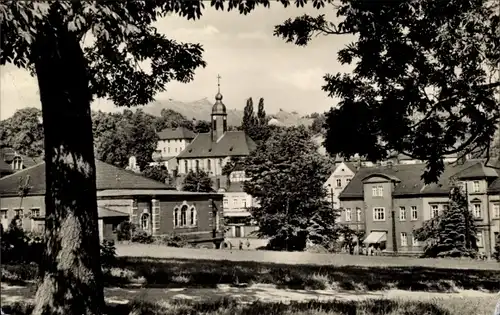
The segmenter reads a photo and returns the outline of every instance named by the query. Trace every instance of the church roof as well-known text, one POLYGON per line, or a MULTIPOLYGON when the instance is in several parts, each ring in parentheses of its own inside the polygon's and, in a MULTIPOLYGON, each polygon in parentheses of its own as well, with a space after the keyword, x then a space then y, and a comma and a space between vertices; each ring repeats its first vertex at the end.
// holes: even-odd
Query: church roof
POLYGON ((227 131, 218 142, 213 142, 210 133, 202 133, 197 135, 194 139, 177 157, 178 159, 187 158, 227 157, 228 156, 248 156, 256 147, 255 142, 247 135, 242 131, 227 131))
POLYGON ((194 132, 184 127, 178 127, 176 128, 166 128, 157 133, 160 140, 185 139, 193 139, 196 135, 194 132))
MULTIPOLYGON (((124 170, 115 166, 96 160, 96 182, 97 190, 122 189, 159 189, 164 190, 173 188, 163 183, 152 180, 138 174, 124 170)), ((7 176, 0 179, 0 196, 17 196, 20 180, 25 179, 29 176, 29 180, 28 184, 31 188, 28 195, 44 195, 46 190, 45 179, 45 162, 39 164, 7 176)))

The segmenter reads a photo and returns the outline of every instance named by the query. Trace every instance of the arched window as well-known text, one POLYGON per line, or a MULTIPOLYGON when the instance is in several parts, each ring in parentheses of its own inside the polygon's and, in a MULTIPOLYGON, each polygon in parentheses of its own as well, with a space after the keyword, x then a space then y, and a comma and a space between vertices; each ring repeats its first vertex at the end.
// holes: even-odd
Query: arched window
POLYGON ((187 210, 188 208, 185 204, 183 207, 182 205, 181 212, 181 220, 180 225, 182 226, 186 226, 187 224, 187 210))
POLYGON ((22 159, 20 156, 16 156, 13 161, 13 166, 11 167, 15 170, 21 170, 23 168, 23 164, 22 159))
POLYGON ((186 175, 188 172, 188 162, 186 159, 184 162, 184 168, 186 175))
POLYGON ((191 207, 190 212, 190 225, 195 226, 197 223, 197 216, 196 209, 195 207, 191 207))
POLYGON ((180 226, 179 225, 179 210, 180 209, 176 208, 174 210, 174 227, 180 226))
POLYGON ((149 225, 150 217, 148 213, 143 213, 141 216, 141 229, 144 230, 149 230, 149 225))

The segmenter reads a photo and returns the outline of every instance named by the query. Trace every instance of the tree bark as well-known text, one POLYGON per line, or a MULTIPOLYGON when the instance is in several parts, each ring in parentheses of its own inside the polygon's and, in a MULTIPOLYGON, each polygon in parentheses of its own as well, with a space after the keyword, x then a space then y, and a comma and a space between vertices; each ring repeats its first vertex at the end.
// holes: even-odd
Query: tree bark
POLYGON ((51 9, 49 20, 45 25, 40 27, 33 48, 34 63, 40 91, 45 139, 46 187, 45 202, 46 206, 45 235, 46 246, 40 267, 41 282, 36 294, 33 314, 40 315, 56 314, 65 315, 75 314, 96 315, 102 314, 104 305, 102 272, 100 266, 95 166, 90 108, 91 98, 88 79, 86 72, 87 67, 83 52, 75 35, 69 32, 54 4, 51 9))

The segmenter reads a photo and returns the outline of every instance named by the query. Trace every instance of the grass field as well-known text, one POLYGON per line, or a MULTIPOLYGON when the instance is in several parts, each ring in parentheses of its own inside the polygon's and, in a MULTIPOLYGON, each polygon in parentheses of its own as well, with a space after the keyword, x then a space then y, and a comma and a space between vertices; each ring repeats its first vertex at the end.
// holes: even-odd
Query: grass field
POLYGON ((123 257, 146 257, 176 259, 178 258, 185 259, 219 260, 240 261, 248 261, 268 263, 320 265, 329 266, 347 266, 370 267, 374 266, 379 267, 411 267, 409 266, 420 267, 441 268, 495 270, 500 271, 500 263, 493 261, 484 261, 464 259, 425 259, 405 257, 364 256, 340 254, 321 254, 302 252, 282 252, 247 250, 223 250, 203 249, 181 248, 174 248, 156 245, 132 244, 116 244, 117 255, 123 257))
MULTIPOLYGON (((131 314, 138 315, 154 314, 159 315, 249 315, 253 314, 272 315, 373 315, 492 315, 496 304, 496 299, 461 299, 437 300, 426 302, 420 302, 397 300, 340 301, 293 303, 288 304, 278 303, 267 303, 255 302, 251 304, 242 304, 237 301, 228 299, 224 299, 208 302, 176 301, 152 303, 144 302, 137 302, 126 305, 109 305, 105 314, 127 315, 131 314)), ((31 313, 32 306, 23 302, 4 309, 7 314, 16 315, 26 315, 31 313)))
MULTIPOLYGON (((488 292, 498 292, 500 288, 500 270, 439 268, 408 266, 404 267, 396 266, 334 266, 283 264, 219 260, 142 258, 136 257, 121 257, 114 268, 106 272, 106 286, 127 287, 133 284, 139 284, 143 287, 178 288, 214 288, 219 284, 236 284, 240 283, 255 284, 273 284, 280 288, 315 290, 326 289, 352 291, 371 291, 397 289, 402 290, 438 292, 453 292, 461 290, 480 290, 488 292)), ((2 281, 14 284, 18 284, 35 279, 37 270, 34 265, 2 265, 2 281)))

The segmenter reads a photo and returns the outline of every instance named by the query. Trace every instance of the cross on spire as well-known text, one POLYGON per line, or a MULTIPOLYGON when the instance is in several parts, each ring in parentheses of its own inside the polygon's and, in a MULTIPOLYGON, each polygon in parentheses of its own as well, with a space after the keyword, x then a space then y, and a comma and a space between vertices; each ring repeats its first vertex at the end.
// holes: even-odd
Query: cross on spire
POLYGON ((218 82, 218 93, 220 93, 220 82, 221 76, 219 75, 217 76, 218 82))

